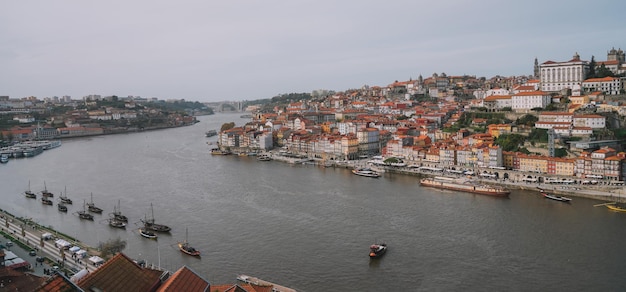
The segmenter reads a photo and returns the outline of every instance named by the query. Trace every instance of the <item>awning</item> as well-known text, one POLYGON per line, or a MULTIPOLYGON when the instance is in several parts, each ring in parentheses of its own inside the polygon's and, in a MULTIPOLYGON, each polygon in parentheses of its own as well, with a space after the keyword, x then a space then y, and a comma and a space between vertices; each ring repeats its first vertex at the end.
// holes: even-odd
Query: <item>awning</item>
POLYGON ((4 250, 5 255, 4 259, 7 260, 12 260, 16 258, 18 258, 18 256, 14 253, 13 252, 8 250, 4 250))
POLYGON ((71 243, 68 242, 68 241, 61 239, 59 239, 55 241, 55 243, 58 247, 69 248, 70 245, 71 247, 71 243))
POLYGON ((89 258, 89 262, 90 261, 94 264, 100 264, 104 263, 104 260, 98 256, 93 256, 89 258))
POLYGON ((76 252, 76 254, 77 256, 82 258, 86 256, 87 252, 86 250, 82 250, 82 249, 76 252))
POLYGON ((86 269, 82 269, 70 278, 70 282, 71 281, 74 283, 78 282, 79 280, 88 274, 89 274, 89 271, 86 269))
POLYGON ((15 258, 15 259, 7 261, 5 261, 5 266, 12 269, 15 269, 23 267, 28 267, 30 264, 26 261, 20 258, 15 258))

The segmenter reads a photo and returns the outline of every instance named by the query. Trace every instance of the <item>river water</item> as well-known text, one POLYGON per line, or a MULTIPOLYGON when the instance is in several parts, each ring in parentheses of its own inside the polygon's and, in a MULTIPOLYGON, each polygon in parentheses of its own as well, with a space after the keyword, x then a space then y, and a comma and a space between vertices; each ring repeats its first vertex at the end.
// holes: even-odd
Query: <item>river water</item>
POLYGON ((14 159, 0 167, 0 207, 18 216, 30 217, 39 224, 50 226, 93 246, 117 236, 129 243, 123 253, 173 271, 186 265, 213 284, 235 283, 238 273, 254 276, 302 291, 494 291, 581 290, 626 291, 626 253, 622 250, 626 239, 626 214, 610 212, 605 207, 593 207, 598 201, 579 198, 568 204, 543 199, 536 192, 514 191, 508 199, 422 188, 415 177, 387 174, 378 179, 355 176, 345 169, 257 161, 254 157, 211 156, 206 141, 216 142, 216 137, 204 138, 204 131, 220 128, 224 122, 246 123, 238 114, 217 114, 198 118, 201 122, 193 126, 147 132, 65 140, 60 148, 49 150, 34 158, 14 159), (67 196, 74 200, 67 215, 22 195, 30 182, 30 189, 38 193, 45 186, 57 196, 67 187, 67 196), (154 214, 155 222, 172 226, 171 234, 160 235, 157 241, 145 239, 138 234, 139 220, 154 214), (104 221, 119 201, 122 213, 129 217, 129 226, 124 230, 110 228, 104 221), (82 221, 75 215, 92 196, 95 204, 106 210, 92 222, 82 221), (382 240, 390 246, 387 255, 377 260, 368 259, 368 245, 382 240), (174 245, 187 237, 191 244, 203 252, 200 259, 183 255, 174 245))

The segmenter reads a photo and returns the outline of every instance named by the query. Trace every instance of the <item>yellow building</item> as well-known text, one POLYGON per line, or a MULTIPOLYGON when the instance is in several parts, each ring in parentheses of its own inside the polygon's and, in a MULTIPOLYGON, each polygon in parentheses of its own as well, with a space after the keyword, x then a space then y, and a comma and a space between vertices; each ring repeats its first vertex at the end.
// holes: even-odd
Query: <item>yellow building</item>
POLYGON ((487 133, 488 133, 495 138, 497 138, 502 134, 508 134, 512 132, 512 126, 509 124, 489 124, 487 128, 487 133))
POLYGON ((540 173, 548 173, 548 157, 531 155, 519 155, 519 169, 520 171, 540 173))

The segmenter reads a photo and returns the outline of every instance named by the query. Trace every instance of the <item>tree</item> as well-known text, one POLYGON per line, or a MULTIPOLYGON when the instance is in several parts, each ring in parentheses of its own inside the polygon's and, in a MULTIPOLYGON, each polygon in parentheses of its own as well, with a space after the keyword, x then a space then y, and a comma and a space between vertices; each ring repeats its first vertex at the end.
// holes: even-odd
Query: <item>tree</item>
POLYGON ((401 161, 398 158, 394 157, 390 157, 388 158, 383 161, 385 164, 398 163, 401 161))
POLYGON ((567 155, 567 150, 564 148, 559 148, 555 149, 555 157, 559 157, 558 158, 562 157, 566 157, 567 155))
POLYGON ((533 128, 530 133, 528 137, 528 140, 532 142, 536 142, 547 143, 548 141, 548 136, 547 129, 543 129, 533 128))
POLYGON ((598 70, 596 73, 596 77, 599 78, 609 77, 614 77, 614 74, 610 69, 606 68, 605 64, 603 62, 598 69, 598 70))
POLYGON ((103 243, 101 242, 98 247, 101 252, 102 257, 105 257, 109 255, 113 255, 125 249, 126 245, 126 241, 122 240, 118 237, 118 238, 108 240, 108 241, 103 243))
POLYGON ((596 65, 595 57, 592 54, 591 60, 589 64, 589 70, 585 79, 594 78, 596 77, 596 73, 595 69, 596 65))
POLYGON ((495 144, 500 146, 501 147, 503 151, 518 151, 520 150, 520 146, 523 145, 523 144, 526 139, 526 137, 522 135, 516 134, 503 134, 499 136, 498 137, 494 142, 495 144))
POLYGON ((233 122, 229 122, 231 123, 224 123, 221 127, 220 132, 222 132, 228 130, 229 130, 235 127, 235 123, 233 122))
POLYGON ((552 103, 551 103, 547 105, 545 109, 545 110, 550 111, 558 110, 557 109, 557 108, 556 104, 552 103))
POLYGON ((535 116, 530 114, 527 114, 517 119, 516 124, 519 125, 534 126, 537 121, 538 121, 538 117, 535 116))

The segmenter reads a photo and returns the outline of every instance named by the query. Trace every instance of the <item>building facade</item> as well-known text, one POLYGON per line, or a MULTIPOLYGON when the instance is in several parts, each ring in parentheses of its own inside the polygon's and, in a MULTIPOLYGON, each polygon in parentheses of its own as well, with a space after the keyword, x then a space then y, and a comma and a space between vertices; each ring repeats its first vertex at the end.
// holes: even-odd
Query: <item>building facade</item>
POLYGON ((589 71, 589 62, 581 60, 579 55, 576 53, 571 60, 564 62, 547 61, 540 65, 540 87, 542 91, 551 92, 557 92, 566 89, 570 89, 575 90, 576 88, 580 89, 589 71))

